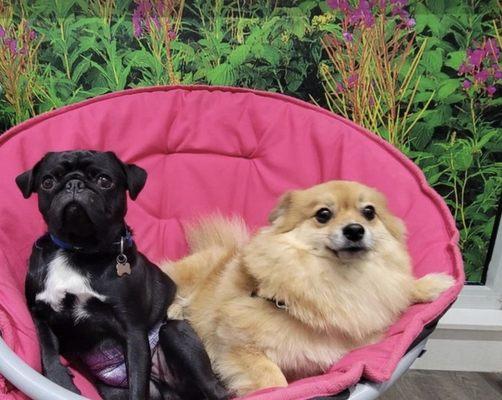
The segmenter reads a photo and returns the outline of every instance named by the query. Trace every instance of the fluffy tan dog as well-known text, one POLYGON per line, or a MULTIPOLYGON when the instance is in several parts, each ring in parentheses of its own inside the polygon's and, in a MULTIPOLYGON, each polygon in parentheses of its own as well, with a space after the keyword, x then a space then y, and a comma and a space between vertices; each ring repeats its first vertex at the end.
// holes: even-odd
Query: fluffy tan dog
POLYGON ((188 230, 188 238, 192 254, 179 262, 164 264, 163 269, 179 284, 178 301, 170 310, 170 316, 188 318, 206 346, 214 367, 229 388, 240 395, 266 387, 287 385, 287 381, 323 372, 350 350, 379 340, 384 332, 411 303, 433 301, 443 291, 453 285, 453 278, 443 274, 429 274, 417 280, 412 275, 410 261, 405 244, 405 231, 403 222, 389 212, 384 196, 375 190, 354 182, 332 181, 304 190, 293 191, 285 194, 269 218, 271 225, 260 230, 249 240, 245 224, 238 219, 226 220, 221 217, 213 217, 188 230))

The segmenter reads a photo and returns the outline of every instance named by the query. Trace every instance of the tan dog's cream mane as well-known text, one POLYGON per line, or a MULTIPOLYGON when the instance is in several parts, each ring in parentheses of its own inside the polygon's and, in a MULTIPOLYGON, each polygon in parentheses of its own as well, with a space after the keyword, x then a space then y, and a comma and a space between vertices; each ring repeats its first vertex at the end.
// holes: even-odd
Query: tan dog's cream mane
MULTIPOLYGON (((275 233, 271 228, 265 228, 256 235, 244 250, 242 267, 256 282, 258 295, 262 297, 283 300, 288 308, 285 312, 322 334, 343 334, 357 342, 363 341, 379 333, 397 317, 403 305, 407 307, 408 299, 396 293, 387 300, 383 292, 394 288, 396 283, 401 287, 405 282, 392 282, 389 286, 387 278, 383 278, 381 282, 365 278, 358 269, 367 267, 342 265, 340 270, 334 269, 329 260, 320 259, 305 249, 295 247, 293 242, 288 241, 287 234, 275 233), (269 252, 260 251, 260 247, 268 248, 271 246, 281 246, 281 251, 271 257, 269 252), (358 308, 354 308, 354 302, 347 302, 347 296, 358 296, 361 303, 358 308), (320 270, 317 274, 309 274, 304 267, 309 265, 320 270), (364 288, 354 288, 354 281, 359 279, 364 288), (380 304, 383 300, 388 308, 384 313, 380 304), (367 315, 367 318, 356 318, 355 315, 367 315), (395 304, 396 296, 401 298, 399 304, 395 304), (289 276, 284 277, 285 265, 289 276), (264 254, 258 260, 255 254, 264 254), (375 303, 379 303, 376 309, 372 310, 375 303), (374 291, 369 290, 372 286, 374 291)), ((401 262, 408 262, 407 258, 399 257, 401 262)))

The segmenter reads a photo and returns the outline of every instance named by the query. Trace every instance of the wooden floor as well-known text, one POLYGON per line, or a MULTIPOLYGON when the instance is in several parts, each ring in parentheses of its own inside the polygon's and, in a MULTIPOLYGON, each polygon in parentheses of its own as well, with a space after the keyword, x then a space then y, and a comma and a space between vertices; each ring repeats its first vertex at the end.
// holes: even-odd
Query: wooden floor
POLYGON ((487 373, 463 372, 410 370, 387 391, 379 400, 502 400, 502 373, 487 373))

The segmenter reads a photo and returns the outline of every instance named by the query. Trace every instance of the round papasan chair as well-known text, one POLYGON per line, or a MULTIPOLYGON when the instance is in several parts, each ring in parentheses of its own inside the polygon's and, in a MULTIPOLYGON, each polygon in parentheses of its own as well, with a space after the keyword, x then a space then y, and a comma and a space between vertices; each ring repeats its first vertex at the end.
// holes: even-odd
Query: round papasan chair
MULTIPOLYGON (((17 175, 29 168, 46 152, 81 148, 114 151, 125 161, 138 164, 149 172, 145 188, 136 201, 130 201, 126 220, 133 227, 138 248, 154 261, 183 257, 187 249, 181 222, 209 213, 241 214, 253 229, 265 224, 268 214, 280 195, 286 190, 308 186, 332 179, 354 180, 376 188, 387 195, 390 208, 405 221, 409 233, 408 244, 416 277, 433 271, 450 273, 456 280, 456 285, 431 304, 414 305, 390 328, 381 342, 352 351, 323 375, 292 382, 287 388, 265 390, 246 396, 248 400, 329 399, 374 399, 408 368, 420 353, 439 318, 457 297, 464 280, 462 261, 457 244, 458 234, 453 220, 442 198, 428 186, 421 171, 396 149, 370 132, 328 111, 283 95, 237 88, 197 86, 174 86, 130 90, 99 97, 50 112, 27 121, 0 136, 0 399, 70 400, 83 398, 67 391, 42 377, 37 336, 24 299, 24 280, 32 244, 44 231, 44 223, 37 209, 36 196, 24 201, 14 180, 17 175)), ((76 383, 86 398, 99 399, 97 392, 78 370, 73 370, 76 383)))

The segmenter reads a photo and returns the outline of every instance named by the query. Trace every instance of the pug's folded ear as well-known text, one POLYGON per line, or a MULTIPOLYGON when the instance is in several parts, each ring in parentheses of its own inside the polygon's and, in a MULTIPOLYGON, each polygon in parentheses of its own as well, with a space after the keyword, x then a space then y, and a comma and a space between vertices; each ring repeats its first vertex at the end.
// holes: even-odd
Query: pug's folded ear
POLYGON ((24 172, 16 177, 15 180, 18 187, 22 193, 24 198, 30 198, 31 194, 36 192, 35 184, 38 171, 41 163, 43 159, 38 161, 33 168, 24 172))
POLYGON ((124 168, 126 172, 127 182, 127 186, 131 200, 135 200, 143 188, 146 182, 147 176, 147 172, 142 168, 134 164, 124 164, 124 168))
POLYGON ((122 168, 124 172, 126 177, 126 183, 128 192, 129 190, 129 195, 132 200, 135 200, 143 188, 146 182, 147 176, 147 172, 142 168, 134 164, 126 164, 120 160, 114 152, 108 150, 107 154, 118 162, 122 168))

